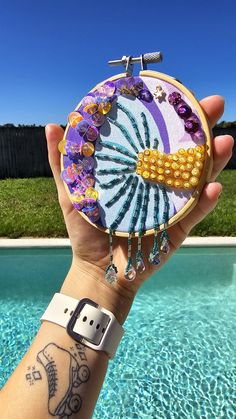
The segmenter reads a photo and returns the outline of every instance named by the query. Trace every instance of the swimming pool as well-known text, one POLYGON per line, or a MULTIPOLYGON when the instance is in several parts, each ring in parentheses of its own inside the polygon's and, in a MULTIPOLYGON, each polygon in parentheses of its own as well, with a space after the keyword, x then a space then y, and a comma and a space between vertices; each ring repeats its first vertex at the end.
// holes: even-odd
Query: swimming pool
MULTIPOLYGON (((207 247, 193 248, 189 247, 180 249, 168 264, 158 273, 149 280, 140 291, 125 326, 126 331, 114 361, 110 363, 108 373, 92 419, 143 419, 236 418, 236 251, 236 247, 207 247)), ((54 292, 58 289, 70 263, 70 249, 6 249, 0 249, 0 263, 1 267, 0 280, 0 336, 0 386, 2 386, 28 347, 39 325, 39 318, 54 292)))

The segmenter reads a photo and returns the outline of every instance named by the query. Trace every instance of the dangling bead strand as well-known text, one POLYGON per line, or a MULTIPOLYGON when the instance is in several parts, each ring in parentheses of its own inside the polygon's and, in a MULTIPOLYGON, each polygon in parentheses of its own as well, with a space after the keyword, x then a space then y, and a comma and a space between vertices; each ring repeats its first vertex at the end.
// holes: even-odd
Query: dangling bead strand
POLYGON ((168 254, 170 250, 169 239, 169 238, 168 234, 166 230, 165 230, 161 233, 160 242, 161 242, 160 249, 164 254, 168 254))
POLYGON ((154 236, 153 248, 152 249, 149 256, 149 262, 153 265, 159 265, 161 260, 160 261, 160 257, 158 245, 158 231, 159 230, 155 229, 154 236))
POLYGON ((168 221, 169 213, 169 205, 168 198, 165 187, 161 187, 164 199, 164 208, 163 219, 164 229, 161 234, 160 241, 160 249, 164 254, 168 254, 170 250, 169 239, 168 234, 166 230, 166 226, 168 221))
POLYGON ((113 260, 113 233, 111 229, 109 229, 109 264, 106 269, 105 278, 108 283, 111 284, 115 282, 117 282, 117 267, 114 265, 113 260))
POLYGON ((158 245, 158 238, 159 218, 159 188, 155 184, 154 189, 155 187, 154 200, 154 236, 153 247, 149 255, 149 262, 154 265, 159 265, 160 263, 160 255, 158 245))
MULTIPOLYGON (((137 193, 137 196, 136 201, 132 215, 130 222, 129 228, 129 232, 130 236, 133 232, 134 234, 136 224, 139 217, 140 211, 142 204, 143 191, 144 187, 143 183, 140 183, 137 193)), ((144 263, 142 258, 141 247, 141 237, 139 237, 138 242, 140 244, 138 248, 138 253, 137 251, 135 262, 136 260, 136 268, 137 272, 142 273, 145 269, 144 263)))
POLYGON ((132 263, 132 259, 131 252, 132 248, 131 243, 131 235, 129 232, 128 243, 128 258, 127 265, 125 270, 125 274, 124 276, 127 281, 132 281, 135 279, 136 275, 136 271, 132 263))
POLYGON ((138 249, 136 255, 136 269, 138 273, 143 273, 145 270, 145 265, 143 259, 143 254, 141 248, 142 250, 142 232, 139 232, 138 239, 138 249))
POLYGON ((139 273, 141 273, 145 271, 145 265, 143 260, 142 245, 142 238, 145 227, 146 220, 148 208, 149 196, 150 187, 149 183, 145 183, 145 187, 143 200, 141 195, 139 203, 139 207, 140 209, 142 206, 139 226, 138 243, 138 249, 136 255, 136 268, 139 273))

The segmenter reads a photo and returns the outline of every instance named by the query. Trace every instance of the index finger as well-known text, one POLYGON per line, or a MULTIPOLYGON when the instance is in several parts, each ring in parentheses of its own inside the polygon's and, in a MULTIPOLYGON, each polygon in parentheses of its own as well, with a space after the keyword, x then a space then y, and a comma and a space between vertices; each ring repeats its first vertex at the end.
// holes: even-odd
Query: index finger
POLYGON ((200 103, 201 106, 205 112, 209 122, 211 128, 215 126, 216 123, 223 114, 224 110, 224 99, 223 97, 218 95, 213 95, 215 96, 209 96, 201 100, 200 103))

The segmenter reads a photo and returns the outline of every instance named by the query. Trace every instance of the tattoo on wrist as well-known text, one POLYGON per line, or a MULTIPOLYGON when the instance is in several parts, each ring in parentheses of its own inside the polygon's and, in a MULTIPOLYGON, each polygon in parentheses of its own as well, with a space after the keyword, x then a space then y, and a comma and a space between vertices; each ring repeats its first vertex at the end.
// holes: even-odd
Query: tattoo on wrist
MULTIPOLYGON (((80 411, 82 404, 82 399, 80 393, 80 386, 88 381, 90 376, 90 371, 88 367, 84 362, 88 361, 85 353, 86 349, 84 345, 76 343, 67 350, 54 343, 50 343, 37 353, 37 360, 43 367, 47 375, 48 387, 48 410, 49 414, 60 419, 68 419, 73 413, 77 413, 80 411), (79 363, 78 360, 83 362, 79 363)), ((28 367, 25 378, 31 385, 37 380, 42 380, 42 375, 40 371, 34 367, 28 367)))

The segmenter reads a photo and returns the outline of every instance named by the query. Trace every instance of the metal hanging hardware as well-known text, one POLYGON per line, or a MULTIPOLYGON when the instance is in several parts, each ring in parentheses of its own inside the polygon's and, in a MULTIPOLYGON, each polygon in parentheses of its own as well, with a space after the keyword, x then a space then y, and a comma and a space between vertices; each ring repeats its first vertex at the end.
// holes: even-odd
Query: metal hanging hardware
POLYGON ((147 65, 153 63, 161 62, 163 58, 163 56, 161 52, 154 52, 150 53, 142 54, 138 57, 128 56, 124 56, 120 59, 116 60, 112 60, 108 61, 108 64, 112 66, 123 65, 125 68, 126 72, 132 75, 134 64, 139 63, 141 64, 141 68, 142 70, 146 70, 147 69, 147 65))

